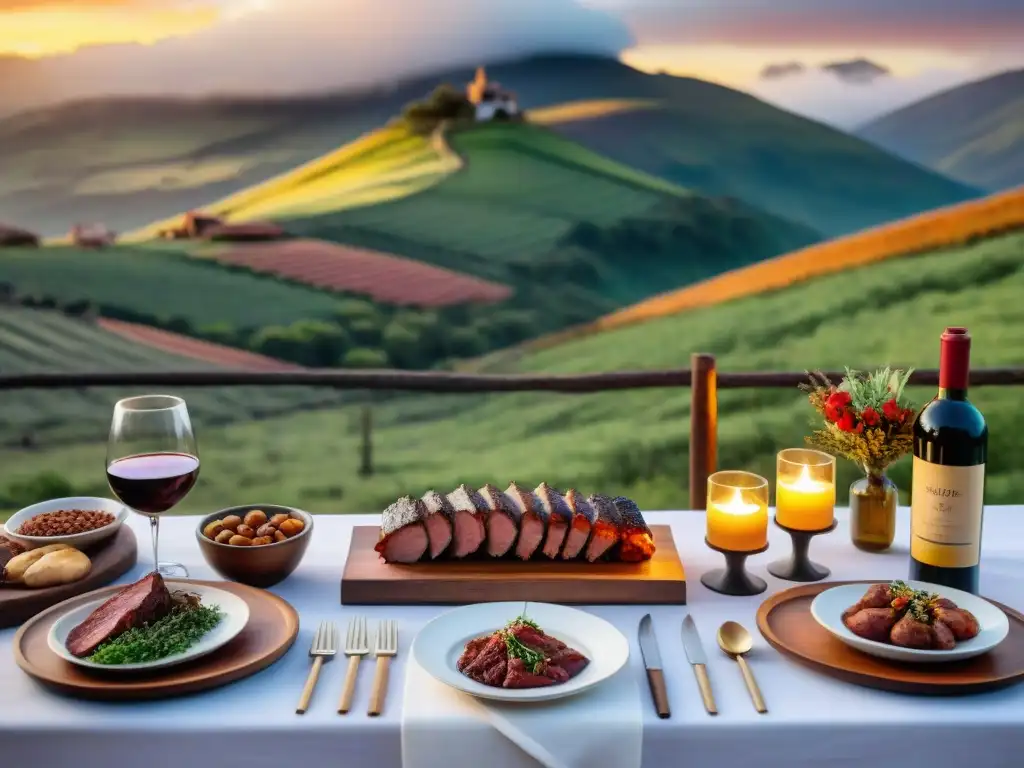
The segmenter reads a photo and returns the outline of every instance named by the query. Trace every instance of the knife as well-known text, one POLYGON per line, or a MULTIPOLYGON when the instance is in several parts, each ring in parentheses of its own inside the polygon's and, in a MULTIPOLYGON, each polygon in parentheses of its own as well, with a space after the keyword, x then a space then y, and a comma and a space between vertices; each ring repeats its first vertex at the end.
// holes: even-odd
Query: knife
POLYGON ((681 630, 683 646, 688 660, 693 668, 707 713, 711 715, 717 715, 717 710, 706 666, 706 657, 692 615, 688 614, 683 621, 681 630))
POLYGON ((647 614, 640 620, 638 634, 639 643, 651 692, 657 713, 660 718, 669 718, 671 714, 670 710, 660 654, 653 628, 651 615, 647 614))

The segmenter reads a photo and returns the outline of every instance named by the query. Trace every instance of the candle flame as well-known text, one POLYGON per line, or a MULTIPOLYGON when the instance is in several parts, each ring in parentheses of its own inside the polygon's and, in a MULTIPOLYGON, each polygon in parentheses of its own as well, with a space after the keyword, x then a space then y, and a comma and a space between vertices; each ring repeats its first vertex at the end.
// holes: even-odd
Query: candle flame
POLYGON ((747 515, 756 513, 761 508, 757 504, 745 502, 740 488, 734 488, 734 493, 733 498, 728 502, 715 504, 723 513, 734 515, 747 515))
POLYGON ((796 481, 792 482, 782 482, 781 484, 789 489, 800 492, 811 493, 818 493, 828 489, 831 484, 826 482, 816 480, 811 477, 808 465, 803 465, 802 470, 796 481))

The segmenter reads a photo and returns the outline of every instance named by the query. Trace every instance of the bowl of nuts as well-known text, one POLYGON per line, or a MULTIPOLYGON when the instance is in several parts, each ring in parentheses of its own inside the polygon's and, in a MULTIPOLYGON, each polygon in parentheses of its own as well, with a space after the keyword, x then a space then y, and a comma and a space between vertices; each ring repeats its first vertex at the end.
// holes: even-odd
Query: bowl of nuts
POLYGON ((313 515, 298 509, 279 505, 260 504, 232 507, 207 516, 201 520, 196 532, 201 551, 208 564, 224 578, 260 588, 269 587, 287 578, 301 562, 309 543, 313 526, 313 515))
POLYGON ((10 517, 4 526, 4 535, 30 549, 56 544, 63 544, 80 550, 96 546, 113 536, 128 517, 129 511, 123 504, 115 500, 97 497, 68 497, 41 502, 22 509, 10 517))

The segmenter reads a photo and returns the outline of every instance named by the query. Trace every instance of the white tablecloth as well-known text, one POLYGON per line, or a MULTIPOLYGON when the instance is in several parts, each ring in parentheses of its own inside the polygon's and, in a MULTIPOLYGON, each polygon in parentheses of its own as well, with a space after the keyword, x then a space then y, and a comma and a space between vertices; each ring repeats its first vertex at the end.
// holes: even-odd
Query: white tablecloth
MULTIPOLYGON (((277 768, 281 766, 401 768, 400 723, 405 659, 413 634, 444 607, 348 607, 339 605, 339 582, 353 524, 373 524, 372 516, 318 517, 314 539, 298 572, 273 590, 298 608, 302 624, 296 646, 272 668, 226 688, 178 700, 131 704, 90 703, 60 697, 39 687, 15 666, 10 648, 14 630, 0 630, 0 765, 39 768, 94 766, 101 768, 277 768), (394 664, 386 711, 377 719, 364 715, 374 665, 362 664, 355 710, 344 718, 335 712, 345 670, 344 658, 325 665, 310 711, 302 717, 293 714, 309 665, 308 650, 316 623, 326 618, 344 624, 355 613, 400 620, 399 654, 394 664)), ((649 514, 650 523, 670 523, 687 571, 689 607, 596 606, 586 609, 615 623, 631 639, 631 671, 645 685, 635 630, 642 614, 651 611, 661 647, 673 717, 660 721, 645 697, 643 766, 681 765, 687 768, 866 766, 871 768, 1020 767, 1024 762, 1024 686, 965 698, 924 698, 893 694, 842 684, 793 663, 770 648, 757 632, 750 660, 771 712, 759 716, 753 709, 736 665, 714 647, 715 630, 724 620, 738 620, 753 630, 756 608, 766 595, 792 585, 768 575, 763 566, 788 552, 788 537, 773 528, 769 551, 750 560, 751 570, 768 580, 769 593, 749 598, 724 597, 702 587, 699 575, 721 564, 721 557, 704 547, 704 515, 690 511, 649 514), (679 623, 686 610, 691 610, 703 640, 720 715, 707 717, 680 643, 679 623)), ((982 594, 1024 610, 1024 507, 988 507, 984 522, 982 594)), ((908 512, 902 509, 895 549, 880 555, 863 554, 851 546, 843 512, 839 530, 812 543, 812 558, 832 568, 832 579, 898 579, 907 576, 908 512)), ((194 539, 195 518, 168 518, 163 522, 161 556, 185 562, 196 578, 215 578, 202 559, 194 539)), ((151 567, 146 522, 134 517, 131 523, 139 537, 140 563, 124 581, 136 579, 151 567)))

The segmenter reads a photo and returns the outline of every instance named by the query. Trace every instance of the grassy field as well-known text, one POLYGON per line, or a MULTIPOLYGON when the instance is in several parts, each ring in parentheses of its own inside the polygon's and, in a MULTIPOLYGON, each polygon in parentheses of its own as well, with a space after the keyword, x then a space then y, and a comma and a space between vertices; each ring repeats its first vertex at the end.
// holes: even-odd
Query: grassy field
POLYGON ((288 220, 284 226, 295 233, 394 253, 470 274, 520 286, 538 281, 584 283, 575 276, 568 281, 554 272, 555 253, 596 274, 588 286, 621 305, 672 285, 681 285, 720 271, 781 253, 788 243, 808 244, 818 239, 816 232, 732 201, 714 201, 601 156, 542 127, 526 124, 494 124, 453 132, 448 140, 465 162, 464 168, 421 192, 391 202, 288 220))
MULTIPOLYGON (((378 404, 374 412, 375 476, 358 477, 358 413, 353 409, 335 409, 218 428, 201 428, 202 477, 181 511, 199 512, 254 500, 296 504, 317 512, 374 512, 398 495, 452 487, 459 482, 540 482, 633 495, 646 508, 682 508, 687 504, 688 390, 656 390, 589 395, 499 394, 487 396, 411 396, 378 404)), ((862 267, 776 291, 601 334, 524 357, 513 370, 568 373, 645 368, 686 367, 691 351, 715 353, 721 370, 793 370, 893 364, 935 368, 938 355, 938 336, 945 324, 967 324, 976 342, 971 362, 978 367, 1024 365, 1024 234, 1010 234, 967 246, 862 267)), ((802 445, 812 411, 796 389, 722 391, 719 412, 719 466, 752 470, 774 478, 774 454, 781 448, 802 445)), ((1019 502, 1024 492, 1024 472, 1014 454, 1024 423, 1016 388, 987 388, 971 394, 987 416, 991 428, 987 494, 988 503, 1019 502)), ((0 454, 8 483, 23 482, 46 469, 61 468, 76 489, 99 491, 103 487, 101 439, 94 445, 35 452, 8 451, 0 454)), ((909 485, 909 464, 903 461, 892 473, 905 496, 909 485)), ((856 470, 843 464, 840 478, 842 502, 856 470)))
MULTIPOLYGON (((315 215, 398 199, 428 187, 461 167, 461 158, 449 149, 440 130, 429 137, 413 133, 402 123, 396 122, 289 171, 205 206, 205 211, 236 221, 290 218, 315 215)), ((126 235, 128 241, 139 241, 152 238, 161 230, 178 224, 180 218, 171 218, 126 235)))
POLYGON ((607 315, 591 323, 528 342, 524 346, 533 349, 547 348, 569 340, 626 326, 783 288, 813 278, 919 252, 960 245, 993 234, 1024 227, 1024 187, 934 211, 810 247, 722 274, 683 288, 658 295, 607 315))
POLYGON ((88 300, 99 306, 109 306, 167 319, 174 317, 184 318, 194 327, 228 324, 234 327, 257 327, 274 324, 288 324, 297 320, 328 317, 341 300, 338 295, 242 270, 229 271, 218 265, 190 258, 175 249, 122 246, 96 251, 57 246, 40 249, 0 249, 0 282, 14 285, 20 295, 50 296, 61 303, 88 300))
MULTIPOLYGON (((7 374, 50 372, 154 371, 184 371, 217 370, 220 366, 130 340, 125 334, 55 312, 0 305, 0 372, 7 374)), ((68 442, 104 440, 112 407, 118 398, 134 393, 103 389, 54 392, 19 390, 4 392, 0 400, 0 444, 11 446, 30 439, 35 451, 68 442)), ((212 424, 264 418, 277 414, 339 402, 339 397, 330 391, 290 387, 286 388, 239 388, 188 392, 188 402, 198 421, 212 424)))

